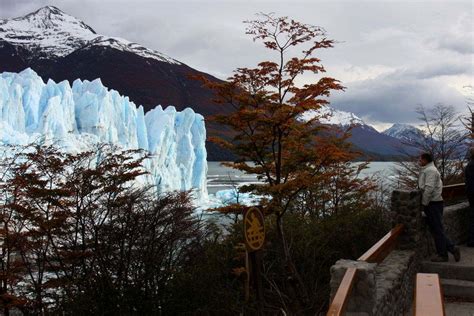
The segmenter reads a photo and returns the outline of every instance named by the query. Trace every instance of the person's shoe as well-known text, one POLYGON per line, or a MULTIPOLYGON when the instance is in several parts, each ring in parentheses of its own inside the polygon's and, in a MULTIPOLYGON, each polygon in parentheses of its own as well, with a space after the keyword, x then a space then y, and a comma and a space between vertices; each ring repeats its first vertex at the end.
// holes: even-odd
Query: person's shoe
POLYGON ((461 256, 460 249, 458 247, 454 247, 453 251, 453 255, 456 262, 459 262, 461 258, 461 256))
POLYGON ((449 259, 446 255, 446 257, 438 255, 435 256, 431 258, 431 262, 448 262, 449 260, 449 259))

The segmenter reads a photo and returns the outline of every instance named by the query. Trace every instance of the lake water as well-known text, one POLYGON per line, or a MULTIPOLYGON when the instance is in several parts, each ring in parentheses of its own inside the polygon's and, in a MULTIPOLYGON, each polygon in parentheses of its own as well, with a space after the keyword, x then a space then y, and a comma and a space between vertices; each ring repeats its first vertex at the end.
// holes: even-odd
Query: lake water
MULTIPOLYGON (((249 175, 237 170, 227 167, 221 165, 221 162, 210 161, 208 164, 208 173, 207 177, 208 181, 207 185, 209 194, 215 194, 217 191, 231 189, 236 186, 246 183, 254 183, 258 181, 255 175, 249 175)), ((393 170, 396 165, 396 162, 370 162, 367 169, 365 169, 361 172, 361 176, 371 176, 377 173, 381 178, 388 179, 394 176, 393 170)))

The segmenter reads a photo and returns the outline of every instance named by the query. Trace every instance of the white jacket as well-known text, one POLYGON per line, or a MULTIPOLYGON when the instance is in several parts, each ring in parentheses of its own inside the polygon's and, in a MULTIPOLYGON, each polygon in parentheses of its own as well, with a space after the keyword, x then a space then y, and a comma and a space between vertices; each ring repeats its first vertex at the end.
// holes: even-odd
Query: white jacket
POLYGON ((440 174, 433 162, 430 162, 421 169, 418 181, 419 188, 422 192, 422 203, 425 207, 427 205, 432 201, 443 201, 442 194, 442 190, 443 186, 440 174))

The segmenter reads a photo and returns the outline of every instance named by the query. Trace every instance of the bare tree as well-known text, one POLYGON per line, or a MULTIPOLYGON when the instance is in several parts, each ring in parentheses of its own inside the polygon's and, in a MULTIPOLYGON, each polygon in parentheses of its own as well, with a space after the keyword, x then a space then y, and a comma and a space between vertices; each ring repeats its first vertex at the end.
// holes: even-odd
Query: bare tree
POLYGON ((398 184, 410 188, 416 187, 416 180, 419 172, 418 159, 419 154, 424 152, 432 154, 435 163, 440 172, 443 183, 447 184, 459 181, 459 177, 462 172, 463 166, 463 157, 465 150, 465 145, 468 134, 459 128, 460 116, 452 106, 439 103, 433 107, 428 109, 420 105, 416 111, 422 124, 422 135, 415 139, 405 140, 403 143, 411 148, 410 152, 407 149, 404 153, 404 158, 397 163, 398 184))
POLYGON ((473 111, 474 105, 474 87, 472 86, 466 86, 465 88, 467 92, 466 102, 468 110, 469 113, 464 117, 461 118, 462 123, 466 129, 469 134, 470 142, 471 147, 473 145, 474 135, 474 109, 473 111))

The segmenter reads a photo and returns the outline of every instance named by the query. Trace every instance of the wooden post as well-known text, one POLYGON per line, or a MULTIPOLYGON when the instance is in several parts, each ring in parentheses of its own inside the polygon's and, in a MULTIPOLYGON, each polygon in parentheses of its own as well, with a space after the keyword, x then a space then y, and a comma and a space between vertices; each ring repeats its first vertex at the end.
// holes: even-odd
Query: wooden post
POLYGON ((245 259, 246 277, 244 283, 245 298, 245 302, 247 302, 248 304, 250 297, 250 281, 251 267, 249 259, 249 253, 246 249, 245 255, 245 259))
MULTIPOLYGON (((265 232, 264 217, 261 211, 255 207, 247 209, 244 213, 244 238, 247 251, 247 270, 250 275, 250 282, 253 288, 256 292, 258 315, 263 315, 264 309, 264 303, 263 286, 261 274, 261 248, 263 247, 265 239, 265 232)), ((246 292, 246 300, 248 294, 246 292)))
POLYGON ((263 315, 264 298, 263 295, 263 287, 261 275, 261 251, 255 251, 249 253, 250 262, 251 268, 251 276, 253 288, 255 289, 258 315, 263 315))

